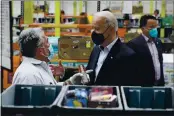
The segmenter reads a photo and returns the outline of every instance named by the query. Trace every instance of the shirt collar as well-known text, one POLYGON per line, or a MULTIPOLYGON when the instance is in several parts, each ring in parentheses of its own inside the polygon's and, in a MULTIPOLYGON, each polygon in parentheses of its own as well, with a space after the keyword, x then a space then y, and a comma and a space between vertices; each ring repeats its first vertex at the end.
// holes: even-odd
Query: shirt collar
POLYGON ((146 35, 142 34, 142 35, 144 38, 146 42, 152 42, 153 44, 153 41, 149 41, 149 39, 146 35))
POLYGON ((29 62, 33 64, 39 64, 43 63, 43 61, 32 58, 24 56, 22 57, 24 62, 29 62))
POLYGON ((160 16, 159 14, 158 14, 157 16, 153 15, 157 20, 160 16))
MULTIPOLYGON (((104 48, 104 51, 106 48, 109 52, 110 51, 112 47, 116 42, 118 40, 118 36, 114 41, 112 41, 109 45, 104 48)), ((100 49, 101 49, 101 48, 100 47, 100 49)), ((102 48, 102 50, 103 50, 103 49, 102 48)))

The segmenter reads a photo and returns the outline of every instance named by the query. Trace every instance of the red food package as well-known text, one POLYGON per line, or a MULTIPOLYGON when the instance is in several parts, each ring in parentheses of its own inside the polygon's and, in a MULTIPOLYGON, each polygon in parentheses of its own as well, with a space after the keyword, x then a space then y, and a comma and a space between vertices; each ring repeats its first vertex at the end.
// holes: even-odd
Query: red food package
POLYGON ((94 87, 96 88, 92 88, 91 93, 97 93, 95 92, 99 93, 103 93, 103 95, 108 94, 113 94, 113 88, 111 87, 94 87))
POLYGON ((113 88, 111 87, 94 87, 96 88, 92 88, 90 94, 89 93, 89 98, 98 97, 105 95, 110 95, 108 94, 113 95, 113 88))

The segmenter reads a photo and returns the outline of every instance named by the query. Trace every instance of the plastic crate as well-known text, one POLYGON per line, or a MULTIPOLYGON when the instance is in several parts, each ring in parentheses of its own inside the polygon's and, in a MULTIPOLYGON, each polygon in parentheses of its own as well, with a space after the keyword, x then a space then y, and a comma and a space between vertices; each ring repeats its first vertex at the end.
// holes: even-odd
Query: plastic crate
POLYGON ((28 113, 26 114, 33 113, 37 113, 37 111, 44 114, 45 113, 50 112, 50 108, 56 104, 57 104, 58 101, 62 91, 62 86, 51 86, 33 85, 12 85, 6 90, 2 93, 2 107, 3 113, 25 113, 23 114, 28 113))
MULTIPOLYGON (((119 89, 119 87, 111 86, 81 86, 77 85, 79 86, 67 86, 65 90, 64 88, 64 92, 58 103, 59 104, 57 104, 60 109, 61 112, 58 112, 62 115, 98 115, 113 114, 113 112, 118 112, 118 113, 122 112, 123 108, 122 106, 120 94, 119 89), (84 89, 88 90, 92 88, 94 87, 112 87, 114 91, 113 91, 116 96, 117 94, 117 103, 116 107, 110 108, 96 108, 82 107, 84 108, 76 107, 77 108, 65 106, 63 105, 64 103, 65 97, 68 90, 72 90, 76 88, 86 88, 84 89)), ((56 112, 56 109, 55 110, 56 112)))
POLYGON ((125 111, 138 111, 151 113, 152 112, 156 112, 160 113, 165 112, 167 115, 167 113, 171 113, 174 114, 174 91, 172 88, 168 87, 133 87, 123 86, 122 88, 121 86, 121 91, 122 95, 123 103, 125 111))

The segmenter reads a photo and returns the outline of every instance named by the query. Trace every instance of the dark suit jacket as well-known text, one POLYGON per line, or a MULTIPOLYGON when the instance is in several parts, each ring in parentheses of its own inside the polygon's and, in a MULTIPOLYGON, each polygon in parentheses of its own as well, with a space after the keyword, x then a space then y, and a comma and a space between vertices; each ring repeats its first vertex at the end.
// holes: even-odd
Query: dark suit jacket
POLYGON ((128 46, 134 50, 136 52, 137 56, 137 63, 139 68, 138 69, 139 77, 141 85, 146 86, 150 86, 159 85, 163 86, 164 85, 164 81, 163 66, 162 48, 162 44, 160 40, 159 39, 155 39, 154 42, 157 48, 159 57, 160 66, 161 72, 161 76, 159 81, 155 81, 155 72, 153 62, 150 51, 149 49, 146 41, 142 35, 138 36, 138 37, 134 39, 129 42, 128 41, 128 46))
POLYGON ((94 47, 89 60, 88 65, 86 69, 93 69, 94 71, 91 75, 90 73, 90 85, 114 85, 112 86, 121 85, 137 85, 137 83, 134 75, 136 74, 136 71, 134 67, 134 62, 135 62, 134 58, 135 52, 131 49, 128 47, 118 39, 116 43, 114 44, 104 62, 98 74, 96 81, 94 83, 95 77, 95 72, 96 65, 98 61, 99 53, 100 55, 100 50, 99 46, 94 47))

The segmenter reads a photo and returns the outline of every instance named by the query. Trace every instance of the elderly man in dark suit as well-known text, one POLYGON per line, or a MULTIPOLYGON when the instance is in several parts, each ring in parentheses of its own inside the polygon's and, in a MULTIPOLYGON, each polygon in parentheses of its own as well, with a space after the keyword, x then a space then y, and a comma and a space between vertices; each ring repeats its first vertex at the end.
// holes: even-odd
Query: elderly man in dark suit
POLYGON ((142 31, 142 34, 136 38, 132 40, 128 43, 128 47, 129 46, 136 52, 137 56, 137 63, 139 66, 137 73, 139 73, 140 77, 139 76, 141 85, 146 86, 163 86, 164 84, 163 64, 162 49, 162 45, 161 41, 157 38, 158 33, 157 28, 157 21, 155 17, 150 15, 145 15, 141 17, 140 22, 140 27, 142 31))
POLYGON ((93 31, 91 36, 93 41, 96 45, 93 50, 90 57, 88 64, 87 69, 93 69, 93 73, 90 76, 90 85, 139 85, 137 82, 136 75, 135 62, 135 53, 132 49, 128 47, 123 43, 121 42, 116 33, 118 29, 118 24, 116 18, 111 12, 107 11, 103 11, 96 13, 94 16, 92 26, 93 24, 93 31))

